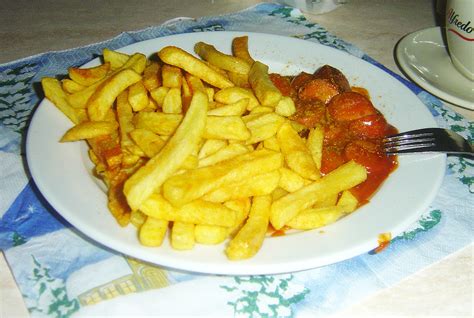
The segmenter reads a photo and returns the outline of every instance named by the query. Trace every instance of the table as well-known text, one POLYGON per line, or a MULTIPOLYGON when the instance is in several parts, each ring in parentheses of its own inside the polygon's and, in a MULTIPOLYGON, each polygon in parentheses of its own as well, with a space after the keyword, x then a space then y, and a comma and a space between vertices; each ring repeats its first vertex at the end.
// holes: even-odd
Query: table
MULTIPOLYGON (((138 7, 135 2, 74 0, 63 2, 48 0, 29 1, 25 0, 5 0, 0 7, 1 35, 3 44, 0 56, 0 63, 6 62, 47 51, 65 49, 84 45, 108 39, 123 31, 139 30, 151 25, 157 25, 176 17, 195 17, 228 13, 244 9, 260 2, 248 0, 224 0, 141 1, 138 7)), ((474 249, 472 245, 425 269, 336 316, 375 315, 425 316, 430 315, 472 315, 473 311, 473 263, 474 249)), ((393 55, 395 44, 407 33, 436 25, 439 18, 432 0, 349 0, 347 4, 331 12, 321 15, 305 14, 308 20, 316 21, 336 36, 354 44, 394 72, 401 74, 393 55)), ((28 313, 2 254, 0 258, 0 317, 27 317, 28 313)), ((474 111, 450 105, 454 109, 469 119, 474 120, 474 111)))

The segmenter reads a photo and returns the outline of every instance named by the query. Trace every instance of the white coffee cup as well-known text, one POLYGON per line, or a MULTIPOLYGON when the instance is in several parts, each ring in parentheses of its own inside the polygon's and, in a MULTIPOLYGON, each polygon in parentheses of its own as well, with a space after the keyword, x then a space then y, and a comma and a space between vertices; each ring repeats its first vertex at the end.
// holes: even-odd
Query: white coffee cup
POLYGON ((472 81, 474 81, 474 0, 448 0, 446 6, 446 35, 448 50, 453 64, 459 72, 472 81))

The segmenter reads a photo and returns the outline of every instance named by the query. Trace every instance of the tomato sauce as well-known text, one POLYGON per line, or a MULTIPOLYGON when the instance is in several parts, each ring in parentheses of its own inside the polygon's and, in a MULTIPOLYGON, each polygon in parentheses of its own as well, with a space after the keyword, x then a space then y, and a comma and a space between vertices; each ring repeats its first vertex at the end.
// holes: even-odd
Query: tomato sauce
POLYGON ((325 132, 322 153, 321 174, 326 174, 347 162, 352 160, 366 167, 368 176, 365 182, 355 187, 351 191, 358 199, 361 204, 366 204, 391 172, 397 168, 397 156, 387 156, 382 149, 382 140, 385 136, 397 133, 397 129, 389 124, 381 113, 374 107, 366 89, 359 87, 350 87, 348 82, 343 73, 333 67, 325 65, 313 74, 303 72, 293 77, 283 77, 275 74, 270 77, 277 88, 286 96, 291 96, 295 103, 296 113, 289 118, 310 129, 322 124, 325 132))

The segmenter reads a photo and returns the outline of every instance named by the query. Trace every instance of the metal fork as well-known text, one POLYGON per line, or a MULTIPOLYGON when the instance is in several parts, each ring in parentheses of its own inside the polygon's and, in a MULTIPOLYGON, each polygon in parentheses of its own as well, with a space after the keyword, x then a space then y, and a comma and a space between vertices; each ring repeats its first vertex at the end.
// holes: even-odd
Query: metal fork
POLYGON ((440 152, 450 154, 465 155, 474 157, 474 146, 466 140, 460 135, 450 130, 439 128, 424 128, 426 129, 421 129, 409 131, 385 137, 383 140, 383 145, 384 151, 388 154, 415 153, 440 152))

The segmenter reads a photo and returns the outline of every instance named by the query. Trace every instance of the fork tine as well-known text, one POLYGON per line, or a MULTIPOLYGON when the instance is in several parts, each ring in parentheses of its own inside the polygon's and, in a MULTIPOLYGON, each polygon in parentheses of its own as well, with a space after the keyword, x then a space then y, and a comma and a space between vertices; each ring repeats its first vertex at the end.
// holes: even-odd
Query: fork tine
POLYGON ((397 153, 412 152, 424 152, 433 151, 435 146, 436 146, 435 139, 433 136, 433 132, 422 129, 398 134, 390 136, 384 138, 384 151, 389 154, 397 153))
POLYGON ((429 131, 425 129, 421 129, 419 130, 415 130, 411 131, 388 136, 384 138, 384 142, 399 141, 408 139, 426 137, 430 137, 434 136, 434 132, 433 131, 429 131))
POLYGON ((391 140, 384 142, 385 147, 396 146, 409 145, 413 144, 428 143, 434 144, 435 140, 436 139, 432 137, 430 138, 417 137, 413 138, 407 138, 395 140, 391 140))
POLYGON ((424 152, 441 152, 450 153, 465 154, 472 156, 474 152, 473 146, 461 136, 451 131, 440 128, 425 128, 401 133, 394 135, 385 137, 383 140, 383 145, 384 151, 388 154, 424 152))
POLYGON ((387 154, 404 153, 425 152, 429 152, 436 151, 436 144, 434 143, 410 143, 412 144, 397 145, 387 146, 389 145, 384 145, 384 150, 387 154))

